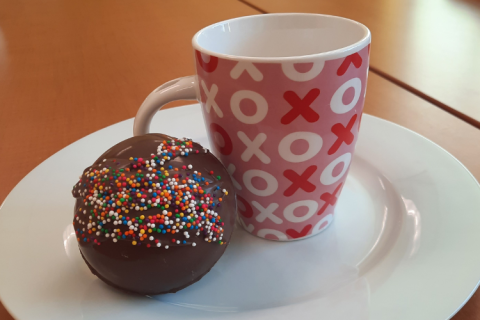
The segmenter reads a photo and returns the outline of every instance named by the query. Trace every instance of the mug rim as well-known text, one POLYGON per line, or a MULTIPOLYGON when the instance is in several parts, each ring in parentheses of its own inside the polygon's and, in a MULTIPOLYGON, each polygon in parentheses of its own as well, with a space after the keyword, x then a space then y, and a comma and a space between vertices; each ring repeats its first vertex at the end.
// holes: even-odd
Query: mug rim
POLYGON ((259 14, 240 17, 224 20, 210 25, 199 30, 192 38, 192 44, 194 49, 211 56, 229 60, 254 62, 259 63, 266 63, 299 62, 310 62, 313 60, 331 60, 344 57, 359 51, 371 43, 371 31, 363 24, 354 20, 338 16, 322 14, 308 13, 274 13, 272 14, 259 14), (362 28, 364 32, 363 38, 356 42, 338 49, 313 54, 281 57, 261 57, 234 55, 221 53, 209 50, 201 46, 198 41, 201 34, 207 30, 229 22, 249 19, 264 16, 310 16, 327 17, 352 22, 362 28))

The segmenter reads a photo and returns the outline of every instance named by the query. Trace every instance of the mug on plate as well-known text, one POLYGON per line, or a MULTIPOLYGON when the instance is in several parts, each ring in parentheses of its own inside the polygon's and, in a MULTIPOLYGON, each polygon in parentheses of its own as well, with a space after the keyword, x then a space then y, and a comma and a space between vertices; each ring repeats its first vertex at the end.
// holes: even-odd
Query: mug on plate
POLYGON ((366 90, 371 34, 363 24, 344 18, 326 15, 296 14, 268 14, 243 17, 220 22, 202 29, 192 38, 196 67, 196 75, 170 81, 154 90, 141 106, 135 118, 134 135, 147 134, 154 114, 170 101, 196 99, 201 103, 204 120, 213 152, 223 163, 232 177, 236 188, 240 222, 247 231, 259 237, 273 240, 288 241, 309 237, 322 231, 331 223, 335 207, 348 173, 360 126, 366 90))

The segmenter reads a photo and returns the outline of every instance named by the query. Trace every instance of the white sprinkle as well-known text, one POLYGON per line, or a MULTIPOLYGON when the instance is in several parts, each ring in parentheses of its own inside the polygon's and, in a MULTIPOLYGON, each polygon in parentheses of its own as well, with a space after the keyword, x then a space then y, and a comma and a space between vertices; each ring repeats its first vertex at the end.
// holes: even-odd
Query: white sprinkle
POLYGON ((194 242, 193 241, 192 246, 196 246, 196 243, 194 242))
POLYGON ((160 242, 156 244, 157 247, 161 247, 161 243, 160 242))
POLYGON ((168 249, 170 247, 167 245, 166 244, 165 249, 168 249))
POLYGON ((152 237, 151 235, 149 238, 150 241, 153 241, 154 239, 153 235, 152 237))
POLYGON ((116 238, 115 238, 113 238, 113 242, 115 242, 116 244, 117 240, 116 238))

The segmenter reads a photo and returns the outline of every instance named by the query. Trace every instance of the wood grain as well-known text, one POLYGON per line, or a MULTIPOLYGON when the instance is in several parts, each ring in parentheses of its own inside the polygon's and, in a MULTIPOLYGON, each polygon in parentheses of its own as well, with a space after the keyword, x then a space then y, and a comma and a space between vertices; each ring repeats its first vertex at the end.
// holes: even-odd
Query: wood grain
POLYGON ((467 1, 463 0, 347 0, 325 1, 311 0, 241 0, 264 12, 304 12, 328 14, 346 17, 364 23, 372 31, 371 70, 385 74, 408 90, 413 89, 415 93, 444 109, 480 127, 480 1, 476 0, 467 1))
POLYGON ((3 42, 0 53, 2 70, 0 77, 0 167, 16 169, 0 171, 0 202, 23 176, 53 153, 86 135, 104 127, 134 116, 139 106, 151 91, 166 81, 194 73, 191 39, 198 30, 212 23, 239 16, 256 14, 256 11, 235 0, 208 0, 208 6, 197 0, 172 1, 138 0, 133 1, 119 0, 37 0, 0 0, 0 23, 3 33, 3 42))
MULTIPOLYGON (((234 0, 186 0, 182 1, 128 0, 39 0, 35 1, 15 0, 0 0, 0 25, 4 36, 0 49, 0 167, 13 169, 0 171, 0 203, 21 178, 48 157, 74 141, 101 128, 134 116, 138 107, 148 93, 162 83, 171 79, 194 73, 190 39, 197 30, 216 21, 257 12, 234 0)), ((480 131, 375 74, 370 74, 366 104, 366 112, 400 124, 420 133, 447 149, 468 167, 476 177, 480 180, 480 151, 476 146, 480 145, 480 131)), ((455 320, 480 319, 479 298, 476 294, 455 320)), ((0 320, 12 320, 6 311, 0 304, 0 320)))
POLYGON ((0 300, 0 320, 14 320, 14 319, 8 312, 2 304, 0 300))

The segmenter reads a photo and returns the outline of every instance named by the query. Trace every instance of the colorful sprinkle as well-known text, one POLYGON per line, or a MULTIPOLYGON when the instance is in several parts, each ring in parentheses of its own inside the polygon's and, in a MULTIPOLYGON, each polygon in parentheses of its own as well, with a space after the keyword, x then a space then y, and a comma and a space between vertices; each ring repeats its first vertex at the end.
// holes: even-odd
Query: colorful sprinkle
MULTIPOLYGON (((212 193, 206 193, 203 187, 221 179, 220 175, 215 177, 213 171, 208 172, 214 180, 210 181, 199 172, 194 171, 191 164, 176 168, 165 163, 179 156, 187 156, 192 152, 199 153, 199 150, 193 150, 193 142, 189 139, 176 139, 162 142, 158 147, 156 154, 152 154, 150 158, 105 159, 97 166, 88 168, 74 187, 73 194, 83 199, 83 206, 79 208, 73 223, 78 241, 99 245, 106 241, 128 241, 135 246, 144 245, 148 248, 160 248, 164 240, 175 246, 189 245, 196 246, 196 242, 189 240, 191 236, 189 231, 208 242, 216 242, 223 246, 222 238, 224 231, 221 216, 215 211, 220 205, 215 199, 220 203, 229 192, 217 186, 212 193), (153 207, 162 210, 156 214, 148 213, 153 207)), ((170 245, 164 244, 164 248, 168 249, 170 245)))

